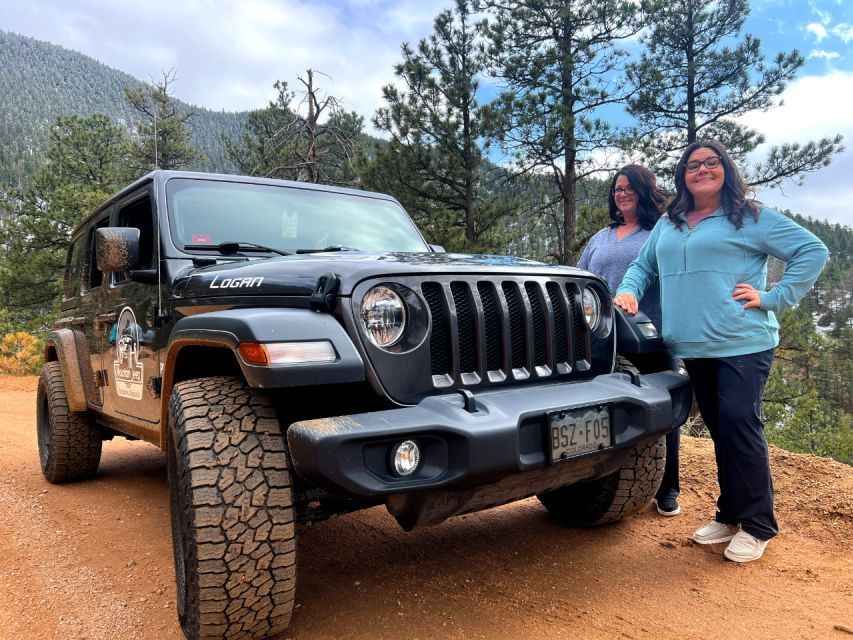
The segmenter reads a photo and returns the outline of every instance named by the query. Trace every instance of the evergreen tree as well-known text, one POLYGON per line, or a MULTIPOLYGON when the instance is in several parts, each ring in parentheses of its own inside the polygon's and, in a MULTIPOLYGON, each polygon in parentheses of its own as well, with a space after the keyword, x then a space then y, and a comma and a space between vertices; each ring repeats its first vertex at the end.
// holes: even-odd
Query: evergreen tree
POLYGON ((480 25, 473 23, 471 0, 456 0, 454 8, 443 11, 434 19, 434 32, 414 49, 407 42, 401 46, 403 61, 395 66, 395 73, 405 86, 403 92, 391 83, 382 89, 386 105, 377 110, 373 122, 377 128, 390 134, 390 142, 378 155, 377 160, 365 176, 368 186, 387 189, 404 203, 432 240, 454 249, 481 250, 488 245, 485 237, 507 210, 508 202, 499 207, 494 180, 501 173, 485 162, 480 140, 483 136, 481 109, 476 96, 478 85, 477 77, 484 69, 485 60, 480 39, 480 25), (462 229, 465 233, 457 234, 450 227, 462 229))
POLYGON ((173 97, 171 87, 175 80, 174 72, 163 73, 162 80, 150 86, 126 88, 124 93, 127 102, 136 112, 139 118, 135 123, 136 137, 128 146, 129 167, 137 177, 155 169, 180 169, 185 168, 202 159, 201 153, 192 146, 188 127, 190 122, 196 115, 193 110, 180 106, 173 97))
POLYGON ((39 327, 51 312, 57 301, 70 233, 91 211, 119 188, 125 180, 122 169, 126 159, 127 140, 121 127, 112 123, 107 116, 97 114, 86 118, 75 116, 62 116, 57 119, 50 131, 50 146, 45 164, 39 169, 27 189, 6 189, 2 207, 5 211, 0 229, 0 243, 4 249, 0 263, 0 294, 6 306, 6 320, 20 327, 39 327))
POLYGON ((643 152, 662 173, 670 174, 673 158, 695 140, 716 139, 724 144, 745 172, 747 181, 754 186, 776 186, 788 178, 801 182, 804 174, 828 165, 833 154, 843 151, 841 135, 801 144, 793 143, 772 147, 766 160, 749 167, 746 156, 766 140, 762 133, 737 122, 736 117, 757 110, 763 111, 779 104, 779 96, 805 62, 797 50, 777 54, 771 63, 766 62, 759 39, 741 32, 749 10, 748 0, 671 0, 650 5, 651 30, 641 39, 646 48, 639 61, 628 65, 628 79, 636 89, 629 101, 629 111, 639 119, 641 131, 646 134, 641 140, 643 152))
POLYGON ((576 194, 578 182, 602 169, 594 154, 611 148, 619 142, 622 132, 598 116, 603 106, 624 101, 626 96, 619 74, 626 53, 615 46, 619 40, 635 34, 643 23, 637 3, 621 0, 538 0, 527 2, 512 0, 481 0, 481 6, 492 11, 494 18, 486 28, 494 73, 505 85, 506 89, 489 109, 492 130, 504 149, 513 155, 519 174, 529 174, 545 171, 553 177, 556 195, 543 206, 558 223, 553 230, 556 244, 550 253, 560 264, 573 264, 581 247, 576 237, 576 194))

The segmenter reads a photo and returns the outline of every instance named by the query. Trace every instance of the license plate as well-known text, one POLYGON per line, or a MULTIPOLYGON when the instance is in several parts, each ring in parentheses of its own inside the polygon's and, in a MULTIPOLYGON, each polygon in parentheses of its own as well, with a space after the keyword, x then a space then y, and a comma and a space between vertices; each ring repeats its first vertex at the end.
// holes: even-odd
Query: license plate
POLYGON ((557 411, 548 414, 548 421, 551 449, 551 462, 555 462, 590 452, 612 447, 612 438, 611 421, 609 409, 605 404, 596 406, 557 411))

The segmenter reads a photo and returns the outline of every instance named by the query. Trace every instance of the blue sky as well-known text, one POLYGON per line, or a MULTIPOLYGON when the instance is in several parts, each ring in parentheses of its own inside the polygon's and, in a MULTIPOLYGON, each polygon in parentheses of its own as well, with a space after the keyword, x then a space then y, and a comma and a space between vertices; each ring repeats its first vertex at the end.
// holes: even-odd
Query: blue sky
MULTIPOLYGON (((147 81, 173 68, 177 75, 175 94, 184 101, 214 109, 239 110, 263 107, 274 96, 273 81, 283 79, 295 88, 298 76, 310 67, 329 75, 323 86, 368 120, 381 102, 381 87, 394 80, 393 65, 400 60, 400 43, 414 42, 430 33, 434 16, 452 3, 448 0, 144 0, 0 0, 0 28, 65 46, 147 81)), ((754 0, 745 30, 761 38, 766 57, 797 47, 808 61, 782 97, 785 105, 764 113, 747 114, 742 120, 764 132, 769 144, 799 142, 842 132, 849 150, 836 157, 831 167, 807 176, 804 186, 792 184, 757 194, 766 204, 853 226, 853 214, 847 194, 853 172, 853 78, 853 2, 846 0, 754 0)), ((758 149, 755 159, 760 159, 767 149, 758 149)))

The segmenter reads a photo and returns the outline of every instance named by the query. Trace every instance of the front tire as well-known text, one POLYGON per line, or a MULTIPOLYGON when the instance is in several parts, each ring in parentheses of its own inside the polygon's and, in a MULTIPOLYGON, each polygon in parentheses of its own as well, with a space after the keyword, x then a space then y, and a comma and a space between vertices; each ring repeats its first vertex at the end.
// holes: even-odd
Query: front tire
POLYGON ((596 526, 616 521, 640 511, 650 503, 660 485, 664 472, 666 452, 665 435, 635 447, 625 465, 613 473, 599 479, 567 485, 538 495, 539 500, 554 517, 569 524, 584 526, 596 526))
POLYGON ((95 477, 102 451, 102 434, 88 412, 73 412, 69 408, 60 365, 55 361, 46 363, 40 375, 37 393, 37 435, 41 468, 44 476, 51 483, 62 483, 95 477))
POLYGON ((169 414, 168 467, 172 531, 176 573, 178 614, 181 626, 187 638, 263 638, 283 633, 289 625, 294 602, 296 553, 291 486, 285 442, 269 398, 233 378, 216 377, 183 382, 175 385, 170 399, 169 414))

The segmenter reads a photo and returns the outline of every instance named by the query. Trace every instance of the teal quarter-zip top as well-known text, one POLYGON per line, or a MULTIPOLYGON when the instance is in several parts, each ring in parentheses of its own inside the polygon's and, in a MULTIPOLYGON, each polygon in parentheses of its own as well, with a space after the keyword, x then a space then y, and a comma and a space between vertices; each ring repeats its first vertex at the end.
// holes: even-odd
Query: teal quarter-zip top
POLYGON ((727 218, 722 206, 689 230, 683 215, 680 229, 665 216, 660 219, 618 288, 616 293, 632 293, 639 301, 647 287, 657 277, 660 282, 663 338, 676 358, 724 357, 759 352, 778 345, 778 324, 775 313, 796 304, 815 282, 828 256, 827 248, 818 238, 786 216, 772 209, 761 207, 757 221, 747 214, 741 228, 737 229, 727 218), (761 307, 747 309, 731 296, 737 283, 750 284, 761 293, 761 307), (784 275, 772 289, 767 292, 767 261, 771 255, 787 263, 784 275))

